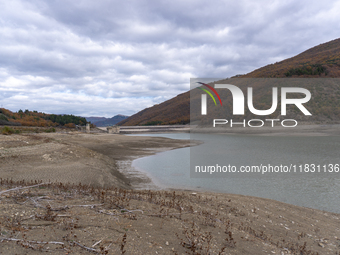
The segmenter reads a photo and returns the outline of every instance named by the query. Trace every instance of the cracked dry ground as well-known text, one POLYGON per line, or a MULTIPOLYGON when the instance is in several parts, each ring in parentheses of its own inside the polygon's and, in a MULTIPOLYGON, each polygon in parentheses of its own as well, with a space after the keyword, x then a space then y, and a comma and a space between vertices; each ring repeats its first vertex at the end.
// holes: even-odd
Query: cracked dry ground
POLYGON ((15 182, 1 179, 0 204, 0 254, 39 254, 47 252, 54 254, 252 254, 339 254, 340 236, 339 214, 325 212, 294 206, 271 200, 237 195, 182 191, 155 191, 127 190, 114 188, 99 189, 84 185, 43 184, 29 188, 24 188, 37 183, 15 182))

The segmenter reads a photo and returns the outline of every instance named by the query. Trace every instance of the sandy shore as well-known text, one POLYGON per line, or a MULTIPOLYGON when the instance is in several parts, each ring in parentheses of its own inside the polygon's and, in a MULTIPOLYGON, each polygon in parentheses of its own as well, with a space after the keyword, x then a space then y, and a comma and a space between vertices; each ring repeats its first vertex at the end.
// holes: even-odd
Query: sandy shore
POLYGON ((68 133, 14 135, 8 136, 0 135, 0 174, 2 179, 25 180, 37 180, 79 184, 83 185, 64 185, 54 184, 9 192, 3 191, 20 186, 29 186, 29 183, 10 183, 1 181, 0 192, 0 254, 39 254, 49 250, 56 254, 92 254, 121 254, 123 250, 128 254, 339 254, 340 248, 340 214, 331 213, 290 205, 276 201, 248 196, 189 191, 151 191, 131 189, 151 182, 144 176, 131 172, 121 172, 124 164, 128 164, 135 158, 165 150, 190 146, 190 141, 151 137, 137 137, 107 134, 87 134, 74 132, 68 133), (101 187, 106 189, 92 189, 101 187))
POLYGON ((1 178, 5 179, 8 178, 15 180, 41 180, 43 181, 79 183, 102 187, 114 186, 124 188, 134 188, 146 185, 152 185, 151 181, 144 175, 135 171, 131 171, 130 163, 134 159, 156 153, 162 151, 190 146, 190 141, 182 141, 164 138, 135 137, 111 134, 89 134, 74 132, 69 133, 48 133, 17 135, 8 136, 0 135, 0 150, 1 178))

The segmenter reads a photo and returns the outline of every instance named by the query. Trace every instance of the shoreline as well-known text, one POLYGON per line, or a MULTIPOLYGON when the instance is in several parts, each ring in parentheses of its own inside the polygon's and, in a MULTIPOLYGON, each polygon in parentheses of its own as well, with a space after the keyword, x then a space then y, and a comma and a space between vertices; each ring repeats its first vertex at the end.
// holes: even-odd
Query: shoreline
POLYGON ((194 128, 189 132, 196 133, 210 133, 233 134, 253 135, 274 136, 333 136, 340 136, 340 124, 326 124, 322 125, 312 124, 308 125, 302 124, 292 128, 286 128, 277 126, 275 127, 263 127, 259 128, 253 127, 255 128, 247 127, 232 127, 234 128, 226 127, 198 127, 194 128))
MULTIPOLYGON (((5 223, 2 227, 0 252, 7 254, 19 254, 27 252, 27 246, 21 244, 26 240, 53 241, 64 242, 66 236, 89 248, 101 239, 112 252, 118 252, 124 232, 127 236, 126 249, 128 254, 170 254, 175 252, 182 254, 190 250, 181 240, 210 233, 213 246, 204 246, 216 255, 225 246, 224 254, 305 254, 335 254, 340 251, 340 214, 288 204, 270 199, 241 195, 189 189, 158 189, 154 190, 134 189, 137 185, 148 185, 150 179, 120 171, 129 167, 134 159, 172 149, 190 146, 190 141, 146 136, 131 136, 107 134, 88 134, 73 132, 74 133, 35 134, 0 136, 0 171, 2 180, 10 177, 15 181, 41 180, 47 182, 54 182, 51 187, 35 188, 30 191, 12 191, 0 197, 0 220, 5 223), (18 232, 15 237, 21 240, 17 242, 11 241, 10 229, 11 225, 5 222, 9 218, 15 219, 26 232, 24 236, 18 232), (64 227, 76 222, 80 228, 64 227), (54 212, 57 219, 50 219, 54 212), (55 211, 49 212, 48 205, 55 211), (52 236, 44 234, 53 232, 52 236)), ((82 252, 79 246, 65 245, 69 251, 82 252)), ((0 191, 16 187, 13 183, 0 185, 0 191)), ((48 249, 58 251, 58 248, 50 244, 48 249)), ((30 243, 30 249, 36 249, 34 243, 30 243)), ((26 185, 19 182, 15 185, 26 185)))
MULTIPOLYGON (((0 160, 1 166, 0 171, 2 179, 11 179, 15 181, 25 180, 29 181, 58 182, 74 184, 79 183, 104 188, 113 186, 120 188, 136 190, 152 190, 156 191, 165 190, 222 194, 246 196, 241 194, 225 193, 217 190, 198 187, 188 187, 163 184, 148 172, 132 166, 133 162, 138 159, 175 149, 199 145, 202 141, 194 141, 153 136, 146 136, 150 134, 154 135, 157 133, 140 133, 135 135, 117 134, 90 134, 78 132, 70 132, 68 133, 47 133, 16 135, 8 136, 0 135, 0 160)), ((262 135, 257 133, 247 134, 237 132, 229 133, 223 132, 220 134, 235 135, 262 135)), ((309 207, 303 207, 308 209, 321 210, 309 207)), ((334 135, 328 132, 322 135, 334 135)), ((254 197, 261 199, 271 199, 262 197, 254 197)), ((306 137, 312 133, 305 132, 306 137)), ((282 133, 275 133, 274 135, 282 135, 282 133)))
POLYGON ((46 133, 14 135, 8 136, 0 135, 0 151, 1 177, 16 180, 35 180, 79 183, 101 187, 115 186, 128 189, 139 188, 155 188, 155 186, 147 175, 132 169, 131 165, 133 160, 142 157, 155 154, 163 151, 190 146, 190 141, 176 140, 167 138, 153 137, 128 136, 117 134, 89 134, 77 132, 72 132, 68 133, 46 133))
MULTIPOLYGON (((199 145, 201 141, 175 139, 153 136, 146 136, 149 134, 154 135, 158 133, 119 134, 68 132, 70 133, 48 133, 13 135, 9 136, 0 135, 0 149, 1 177, 4 179, 8 178, 16 181, 23 180, 37 180, 68 183, 92 185, 98 187, 106 187, 115 186, 120 188, 140 190, 144 189, 161 190, 175 190, 188 191, 221 193, 217 190, 191 187, 187 188, 179 186, 167 185, 161 183, 148 172, 131 166, 134 160, 170 150, 199 145), (71 171, 77 172, 73 175, 71 171)), ((248 134, 236 131, 231 133, 221 132, 216 133, 231 135, 265 135, 256 133, 248 134)), ((333 128, 324 130, 323 136, 334 135, 333 128)), ((315 135, 314 133, 304 132, 303 136, 315 135)), ((266 135, 287 135, 279 132, 266 135)), ((300 135, 300 133, 287 133, 291 135, 300 135)), ((203 129, 207 132, 211 129, 203 129)))
MULTIPOLYGON (((185 182, 182 182, 183 178, 177 178, 172 176, 177 176, 186 171, 189 166, 181 167, 182 164, 177 166, 177 165, 171 167, 171 172, 165 175, 158 172, 159 166, 167 168, 169 164, 163 165, 155 156, 145 161, 141 160, 141 164, 137 159, 135 167, 142 167, 146 170, 136 168, 139 171, 146 172, 151 179, 160 189, 173 190, 187 190, 199 192, 209 192, 251 196, 255 196, 261 198, 271 199, 292 205, 301 206, 308 208, 326 211, 334 213, 340 213, 339 207, 337 205, 336 200, 332 194, 336 194, 336 189, 329 188, 329 192, 319 196, 319 193, 315 193, 310 188, 308 193, 301 193, 302 197, 301 199, 292 198, 291 196, 280 195, 281 193, 286 194, 285 189, 293 190, 298 194, 300 191, 299 185, 291 187, 290 182, 286 184, 280 180, 278 182, 282 192, 276 190, 280 190, 270 186, 274 191, 269 193, 259 192, 254 185, 247 188, 237 189, 238 188, 224 188, 223 183, 218 180, 212 184, 209 178, 208 182, 201 183, 196 181, 194 177, 192 180, 188 179, 189 176, 185 176, 185 182), (324 197, 329 197, 328 200, 324 197), (153 162, 159 162, 156 164, 153 162)), ((245 140, 253 136, 260 140, 262 139, 260 134, 239 134, 213 133, 219 135, 243 137, 245 140)), ((179 151, 174 153, 159 155, 167 162, 173 158, 180 157, 182 153, 179 151)), ((333 134, 327 134, 333 137, 321 137, 317 140, 323 141, 327 140, 332 141, 339 138, 333 136, 333 134)), ((309 141, 310 137, 300 137, 309 141)), ((332 154, 332 158, 337 159, 336 155, 332 154)), ((309 136, 310 134, 306 132, 303 136, 309 136)), ((284 136, 278 139, 285 140, 284 136)), ((204 149, 209 152, 209 147, 204 149)), ((181 162, 187 158, 181 158, 181 162)), ((153 133, 149 135, 155 136, 156 134, 153 133)), ((198 135, 197 137, 198 141, 200 139, 198 135)), ((304 190, 308 189, 308 185, 304 190)), ((306 152, 306 149, 301 150, 306 152)), ((302 182, 298 182, 302 185, 303 179, 302 182)), ((311 138, 315 136, 312 134, 311 138)), ((290 139, 295 140, 295 138, 291 138, 290 139)), ((182 138, 184 137, 180 136, 178 137, 182 138)), ((206 140, 210 140, 207 137, 206 140)), ((324 182, 323 185, 327 185, 324 182)))

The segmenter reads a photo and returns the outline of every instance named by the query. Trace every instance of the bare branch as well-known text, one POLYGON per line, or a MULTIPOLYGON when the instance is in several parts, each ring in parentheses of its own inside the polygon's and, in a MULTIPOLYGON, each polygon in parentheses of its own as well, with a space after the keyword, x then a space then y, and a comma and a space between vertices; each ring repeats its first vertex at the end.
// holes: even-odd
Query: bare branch
POLYGON ((125 211, 124 210, 127 212, 122 212, 119 214, 117 215, 128 213, 132 213, 138 211, 142 212, 143 215, 143 210, 138 209, 134 210, 121 209, 121 211, 125 211))
POLYGON ((42 183, 40 184, 33 185, 31 186, 21 187, 17 187, 12 189, 1 191, 0 194, 1 195, 5 193, 18 190, 27 189, 34 187, 40 186, 43 185, 50 184, 48 183, 42 183))
POLYGON ((149 214, 145 216, 158 217, 171 216, 180 215, 187 214, 190 212, 185 212, 183 213, 173 213, 159 214, 149 214))
POLYGON ((51 241, 46 242, 42 241, 38 241, 26 240, 11 238, 0 238, 1 243, 2 242, 5 241, 9 241, 24 242, 38 244, 55 244, 64 245, 64 243, 63 242, 51 241))
POLYGON ((36 207, 43 208, 45 208, 41 205, 36 201, 32 198, 29 198, 32 200, 36 207))
MULTIPOLYGON (((113 216, 117 216, 117 214, 109 213, 102 211, 104 210, 100 210, 97 212, 104 214, 113 216)), ((116 217, 113 218, 118 221, 120 220, 116 217)))
POLYGON ((117 214, 104 212, 105 211, 101 210, 98 212, 109 215, 116 216, 122 215, 128 213, 133 213, 137 211, 138 211, 142 212, 143 215, 143 211, 144 210, 137 209, 135 210, 121 209, 121 211, 125 211, 117 214))
POLYGON ((98 253, 99 252, 95 249, 88 247, 85 246, 80 244, 80 243, 73 241, 69 243, 71 244, 75 244, 82 248, 92 252, 98 253))
POLYGON ((68 207, 92 207, 90 208, 97 206, 101 206, 105 204, 91 204, 89 205, 71 205, 68 207))
POLYGON ((94 208, 96 206, 101 206, 105 204, 91 204, 89 205, 67 205, 63 207, 53 208, 51 206, 50 210, 53 211, 61 211, 74 207, 89 207, 94 208))
POLYGON ((103 241, 101 240, 92 245, 92 248, 96 246, 97 245, 103 241))

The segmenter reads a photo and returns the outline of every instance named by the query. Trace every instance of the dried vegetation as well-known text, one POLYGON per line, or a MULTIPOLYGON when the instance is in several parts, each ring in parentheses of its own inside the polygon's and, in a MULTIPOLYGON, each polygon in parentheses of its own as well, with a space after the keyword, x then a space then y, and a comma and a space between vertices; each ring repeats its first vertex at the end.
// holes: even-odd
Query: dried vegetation
POLYGON ((287 205, 274 201, 272 203, 254 198, 209 193, 195 193, 187 191, 167 191, 129 190, 114 188, 102 189, 80 184, 76 185, 72 184, 31 182, 16 182, 1 179, 0 204, 0 253, 5 254, 39 254, 43 252, 49 252, 56 254, 224 254, 339 254, 340 241, 336 236, 339 232, 339 215, 287 205))

